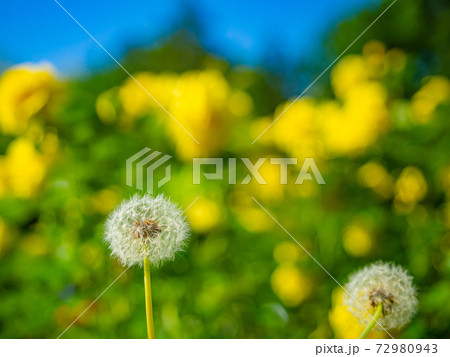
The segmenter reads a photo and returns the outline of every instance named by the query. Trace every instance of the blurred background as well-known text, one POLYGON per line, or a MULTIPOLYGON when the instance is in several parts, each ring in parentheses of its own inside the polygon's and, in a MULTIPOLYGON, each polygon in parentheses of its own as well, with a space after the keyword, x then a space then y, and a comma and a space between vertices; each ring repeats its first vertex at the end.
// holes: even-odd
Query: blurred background
MULTIPOLYGON (((125 160, 146 146, 172 156, 172 180, 156 192, 167 194, 184 209, 199 198, 186 212, 192 231, 190 247, 175 260, 152 272, 156 336, 162 338, 356 338, 363 329, 342 304, 342 291, 250 197, 254 197, 342 284, 354 270, 377 260, 392 261, 408 269, 418 287, 419 309, 411 324, 392 334, 405 338, 441 338, 450 336, 450 173, 449 72, 450 8, 445 0, 398 0, 274 126, 252 144, 263 131, 391 2, 378 0, 330 1, 167 1, 157 4, 141 1, 63 1, 59 2, 201 143, 197 144, 53 1, 37 2, 25 1, 3 4, 0 13, 0 220, 0 338, 57 338, 123 270, 102 241, 104 220, 114 206, 137 191, 125 185, 125 160), (248 172, 238 164, 238 184, 230 186, 226 180, 192 185, 192 157, 232 157, 296 157, 300 166, 289 168, 289 185, 279 185, 279 166, 266 164, 260 169, 268 185, 239 184, 248 172), (305 157, 314 157, 327 185, 306 181, 301 185, 293 184, 305 157)), ((146 338, 143 271, 137 266, 126 272, 62 337, 66 338, 146 338)), ((374 331, 370 337, 387 337, 384 333, 374 331)))

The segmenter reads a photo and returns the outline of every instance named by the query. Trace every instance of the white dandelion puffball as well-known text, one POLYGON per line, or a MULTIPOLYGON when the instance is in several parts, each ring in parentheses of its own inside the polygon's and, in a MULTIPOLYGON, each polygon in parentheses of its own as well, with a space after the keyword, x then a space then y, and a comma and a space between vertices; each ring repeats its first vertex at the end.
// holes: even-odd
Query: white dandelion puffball
MULTIPOLYGON (((361 307, 361 306, 373 315, 376 307, 382 302, 383 308, 381 317, 377 321, 386 329, 399 328, 407 324, 416 312, 418 303, 416 289, 413 284, 411 276, 401 267, 390 263, 376 262, 365 267, 350 276, 349 281, 346 285, 345 288, 352 297, 346 294, 344 304, 348 306, 350 312, 358 319, 361 324, 365 325, 373 320, 361 307), (353 299, 358 300, 358 305, 353 299)), ((376 328, 380 329, 378 323, 376 328)))
POLYGON ((154 197, 146 193, 145 195, 135 195, 129 199, 124 201, 111 213, 106 222, 104 239, 110 247, 113 256, 117 257, 124 266, 131 266, 135 264, 141 265, 147 257, 152 265, 159 265, 165 261, 174 259, 176 253, 185 247, 189 234, 189 227, 181 210, 168 199, 161 195, 154 197))

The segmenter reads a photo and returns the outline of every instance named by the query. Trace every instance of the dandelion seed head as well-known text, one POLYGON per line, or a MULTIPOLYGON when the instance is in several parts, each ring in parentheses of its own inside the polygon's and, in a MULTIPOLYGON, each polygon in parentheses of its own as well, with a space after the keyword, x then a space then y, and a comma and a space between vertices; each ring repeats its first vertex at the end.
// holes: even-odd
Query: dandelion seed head
POLYGON ((189 227, 181 210, 167 198, 162 195, 156 197, 146 194, 144 195, 135 195, 129 199, 124 201, 111 213, 106 222, 104 239, 110 247, 113 256, 117 257, 124 266, 142 265, 144 259, 148 258, 153 265, 159 265, 168 260, 174 259, 176 253, 183 250, 186 245, 189 234, 189 227))
MULTIPOLYGON (((362 306, 373 315, 375 308, 382 302, 383 308, 382 314, 378 321, 385 329, 399 328, 407 324, 416 312, 418 303, 416 289, 413 284, 411 276, 401 267, 390 263, 376 262, 361 269, 350 276, 349 281, 345 287, 351 297, 347 294, 343 302, 363 326, 373 320, 361 307, 362 306)), ((380 329, 378 324, 375 326, 380 329)))

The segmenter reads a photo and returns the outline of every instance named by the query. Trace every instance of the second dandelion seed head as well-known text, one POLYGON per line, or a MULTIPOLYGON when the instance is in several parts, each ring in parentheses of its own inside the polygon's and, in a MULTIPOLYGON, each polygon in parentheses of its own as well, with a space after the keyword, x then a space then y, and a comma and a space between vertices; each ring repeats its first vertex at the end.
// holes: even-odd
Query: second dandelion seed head
POLYGON ((385 329, 399 328, 408 323, 416 312, 418 302, 416 297, 417 293, 412 281, 412 277, 402 267, 394 265, 390 263, 377 262, 363 268, 350 276, 349 281, 345 287, 350 296, 346 296, 344 302, 355 317, 357 317, 361 324, 368 324, 372 319, 366 311, 372 313, 379 304, 382 304, 383 308, 382 314, 378 321, 385 329))
POLYGON ((117 257, 123 265, 128 266, 136 264, 142 265, 144 259, 148 258, 153 265, 159 265, 165 261, 173 259, 176 253, 185 247, 189 233, 189 227, 180 209, 168 199, 161 195, 155 197, 147 194, 142 196, 136 195, 129 199, 122 202, 108 217, 105 228, 105 240, 109 245, 113 256, 117 257))

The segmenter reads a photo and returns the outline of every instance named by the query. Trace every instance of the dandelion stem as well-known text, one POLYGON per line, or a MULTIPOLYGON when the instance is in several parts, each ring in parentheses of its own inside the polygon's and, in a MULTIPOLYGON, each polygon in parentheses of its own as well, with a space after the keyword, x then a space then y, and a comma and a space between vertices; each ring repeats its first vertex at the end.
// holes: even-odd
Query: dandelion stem
POLYGON ((152 301, 151 289, 150 268, 150 263, 148 258, 144 258, 144 271, 145 293, 146 316, 147 325, 148 339, 154 339, 155 337, 153 318, 152 301))
POLYGON ((379 303, 376 310, 372 320, 366 327, 359 337, 359 339, 364 339, 370 332, 375 325, 378 318, 380 317, 383 310, 383 304, 381 303, 379 303))

